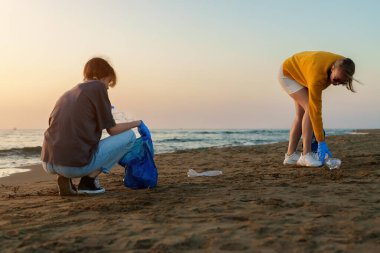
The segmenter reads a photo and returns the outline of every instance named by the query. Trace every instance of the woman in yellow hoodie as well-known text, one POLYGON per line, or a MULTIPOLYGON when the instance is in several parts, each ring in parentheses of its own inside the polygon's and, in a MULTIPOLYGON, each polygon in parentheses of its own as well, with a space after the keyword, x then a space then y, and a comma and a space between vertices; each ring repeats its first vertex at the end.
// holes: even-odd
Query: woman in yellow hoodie
POLYGON ((290 132, 288 151, 285 155, 284 164, 297 164, 301 166, 318 167, 322 165, 326 154, 331 155, 325 141, 322 118, 322 91, 327 88, 330 84, 337 85, 344 85, 349 91, 354 91, 352 85, 355 68, 354 62, 350 59, 343 56, 327 52, 319 51, 308 51, 295 54, 284 61, 279 73, 279 81, 282 87, 294 101, 296 114, 290 132), (311 152, 311 141, 313 130, 318 144, 318 154, 311 152), (303 142, 303 150, 302 154, 295 151, 302 134, 303 142))

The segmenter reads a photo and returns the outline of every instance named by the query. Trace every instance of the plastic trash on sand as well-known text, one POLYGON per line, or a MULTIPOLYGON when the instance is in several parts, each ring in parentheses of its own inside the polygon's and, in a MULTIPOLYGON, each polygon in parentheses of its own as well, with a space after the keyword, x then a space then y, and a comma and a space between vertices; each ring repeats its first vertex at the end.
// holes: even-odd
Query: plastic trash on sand
POLYGON ((341 160, 337 158, 330 158, 330 157, 325 159, 325 164, 330 170, 339 169, 341 165, 341 160))
POLYGON ((208 177, 221 175, 223 174, 222 171, 218 170, 212 170, 201 172, 196 172, 196 171, 192 169, 188 169, 190 170, 187 173, 188 177, 199 177, 204 176, 208 177))

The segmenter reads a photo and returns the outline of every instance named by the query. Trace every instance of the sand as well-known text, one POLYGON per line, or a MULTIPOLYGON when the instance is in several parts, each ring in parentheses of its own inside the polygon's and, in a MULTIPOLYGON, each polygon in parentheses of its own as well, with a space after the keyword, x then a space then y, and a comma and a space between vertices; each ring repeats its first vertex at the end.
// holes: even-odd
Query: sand
POLYGON ((367 134, 347 135, 327 138, 331 152, 343 161, 341 169, 329 172, 326 168, 314 168, 284 167, 282 163, 287 144, 283 143, 248 147, 212 148, 158 155, 156 159, 159 170, 159 186, 152 190, 129 190, 122 185, 123 171, 120 167, 115 168, 110 176, 101 176, 101 183, 108 190, 104 195, 95 196, 59 197, 54 177, 44 174, 40 166, 33 167, 32 171, 0 179, 0 252, 291 252, 378 252, 380 244, 380 131, 374 129, 367 134), (214 169, 222 169, 223 175, 211 178, 188 178, 186 174, 190 168, 200 171, 214 169))

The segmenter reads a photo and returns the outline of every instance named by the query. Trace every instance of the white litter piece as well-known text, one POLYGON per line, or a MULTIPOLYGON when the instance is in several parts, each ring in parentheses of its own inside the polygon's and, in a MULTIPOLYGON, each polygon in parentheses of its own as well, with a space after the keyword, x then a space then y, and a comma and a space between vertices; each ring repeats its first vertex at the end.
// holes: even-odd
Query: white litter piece
POLYGON ((339 169, 341 165, 341 163, 342 163, 340 159, 336 158, 332 158, 328 157, 330 158, 325 159, 325 164, 330 170, 339 169))
POLYGON ((223 174, 222 171, 218 170, 212 170, 201 172, 196 172, 196 171, 192 169, 188 169, 190 170, 187 173, 188 177, 199 177, 204 176, 208 177, 221 175, 223 174))
POLYGON ((365 132, 351 132, 348 134, 355 135, 366 135, 369 133, 365 132))
POLYGON ((30 171, 30 169, 13 168, 3 168, 5 169, 0 169, 0 178, 9 176, 16 173, 21 173, 30 171))

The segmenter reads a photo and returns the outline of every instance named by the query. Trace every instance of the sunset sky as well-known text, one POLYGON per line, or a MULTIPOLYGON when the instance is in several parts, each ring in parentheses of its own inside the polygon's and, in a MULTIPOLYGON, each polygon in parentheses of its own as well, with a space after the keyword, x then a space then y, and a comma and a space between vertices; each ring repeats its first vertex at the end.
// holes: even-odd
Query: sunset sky
POLYGON ((310 50, 330 51, 352 58, 356 64, 357 71, 355 75, 364 85, 356 84, 357 94, 352 93, 342 87, 331 87, 324 91, 323 104, 323 118, 325 128, 380 128, 380 1, 334 0, 325 1, 297 0, 228 1, 218 0, 187 0, 84 1, 0 0, 0 128, 47 128, 50 113, 59 96, 82 80, 82 69, 87 60, 95 56, 105 57, 115 68, 119 81, 116 87, 109 90, 110 102, 132 119, 143 119, 150 128, 289 128, 294 114, 293 103, 288 95, 282 91, 277 81, 277 73, 283 60, 296 52, 310 50))

